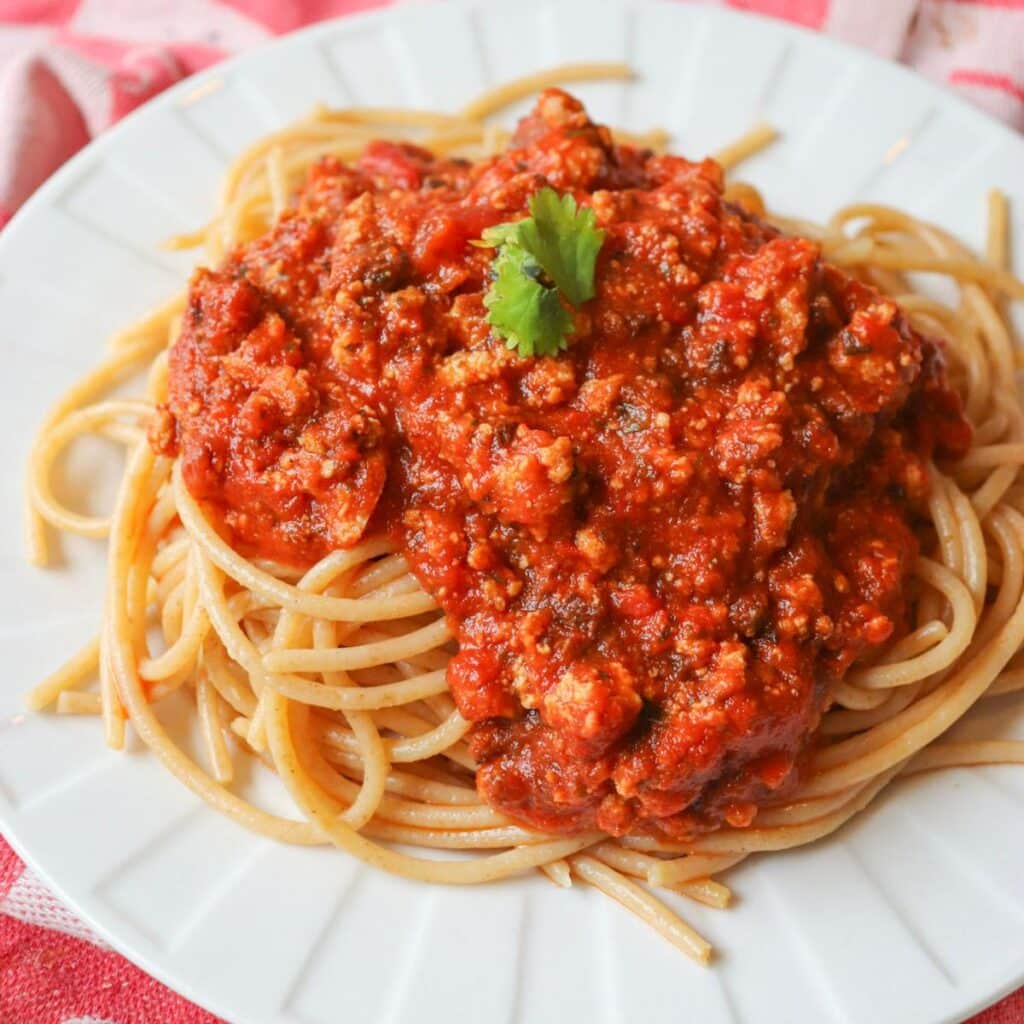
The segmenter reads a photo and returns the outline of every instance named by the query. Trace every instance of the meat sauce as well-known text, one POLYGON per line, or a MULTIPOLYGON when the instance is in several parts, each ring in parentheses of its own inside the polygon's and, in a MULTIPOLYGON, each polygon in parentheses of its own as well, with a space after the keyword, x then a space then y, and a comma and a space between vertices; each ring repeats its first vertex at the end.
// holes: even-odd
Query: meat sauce
POLYGON ((915 332, 893 302, 824 262, 814 242, 781 234, 724 199, 720 167, 619 146, 564 92, 548 90, 521 124, 506 153, 477 163, 437 158, 410 145, 374 142, 353 167, 325 158, 273 230, 193 278, 183 330, 170 355, 170 398, 161 448, 180 454, 186 484, 243 553, 304 567, 380 528, 393 534, 458 635, 447 678, 459 710, 469 720, 480 794, 510 817, 548 832, 648 832, 680 838, 723 824, 742 826, 795 783, 826 704, 828 684, 905 629, 908 580, 918 552, 914 529, 928 487, 926 460, 963 453, 970 436, 935 343, 915 332), (595 298, 576 311, 568 350, 553 357, 521 358, 490 331, 484 301, 494 251, 470 245, 489 226, 526 216, 529 197, 546 184, 590 207, 606 236, 598 261, 595 298))

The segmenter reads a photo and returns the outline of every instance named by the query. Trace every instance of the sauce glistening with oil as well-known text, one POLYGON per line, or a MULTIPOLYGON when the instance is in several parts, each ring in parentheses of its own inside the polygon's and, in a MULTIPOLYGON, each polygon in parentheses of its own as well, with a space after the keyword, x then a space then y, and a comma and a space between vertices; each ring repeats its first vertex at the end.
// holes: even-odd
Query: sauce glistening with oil
POLYGON ((471 165, 391 142, 372 143, 354 167, 324 159, 272 231, 195 276, 180 338, 170 352, 170 407, 153 433, 156 446, 181 455, 186 483, 242 553, 303 566, 378 529, 391 532, 457 632, 458 650, 447 671, 453 697, 468 720, 482 797, 512 817, 544 831, 648 831, 679 838, 725 823, 742 826, 795 781, 826 703, 827 683, 904 630, 905 593, 917 553, 914 526, 927 490, 927 459, 963 452, 970 437, 935 343, 913 331, 894 303, 824 262, 814 242, 782 235, 723 198, 720 168, 614 145, 571 96, 549 89, 501 155, 471 165), (596 297, 577 310, 567 352, 523 359, 491 332, 484 303, 494 251, 470 245, 489 226, 526 216, 529 198, 547 184, 592 209, 606 234, 596 271, 596 297))

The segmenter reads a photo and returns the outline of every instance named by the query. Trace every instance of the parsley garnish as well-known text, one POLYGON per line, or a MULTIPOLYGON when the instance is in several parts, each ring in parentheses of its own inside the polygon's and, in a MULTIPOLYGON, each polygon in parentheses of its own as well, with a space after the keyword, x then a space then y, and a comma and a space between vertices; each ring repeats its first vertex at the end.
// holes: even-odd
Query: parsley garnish
POLYGON ((509 349, 517 349, 520 356, 552 355, 567 347, 567 338, 573 329, 573 321, 562 300, 577 308, 593 296, 596 259, 604 240, 605 232, 596 228, 593 209, 579 208, 573 196, 559 194, 547 186, 538 191, 529 201, 530 217, 518 221, 501 224, 483 231, 482 245, 499 249, 492 265, 492 283, 484 299, 490 323, 509 349))
POLYGON ((550 355, 567 347, 566 337, 573 329, 572 318, 561 302, 556 289, 543 284, 541 267, 529 253, 514 243, 504 243, 492 265, 494 278, 484 300, 489 312, 488 321, 510 349, 518 349, 519 356, 550 355))

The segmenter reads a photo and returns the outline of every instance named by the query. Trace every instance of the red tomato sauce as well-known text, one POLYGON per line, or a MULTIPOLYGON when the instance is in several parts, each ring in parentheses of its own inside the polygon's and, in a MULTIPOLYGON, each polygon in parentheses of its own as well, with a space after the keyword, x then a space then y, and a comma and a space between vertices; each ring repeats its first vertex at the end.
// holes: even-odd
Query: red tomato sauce
POLYGON ((387 141, 372 144, 353 167, 326 159, 313 168, 296 204, 267 235, 234 251, 220 268, 196 273, 180 338, 170 353, 170 407, 162 427, 162 449, 179 453, 187 485, 244 553, 303 566, 380 528, 392 532, 457 632, 458 652, 447 671, 453 697, 468 720, 482 797, 517 820, 547 831, 647 831, 680 838, 721 824, 746 825, 761 805, 792 787, 826 705, 827 683, 906 629, 907 583, 918 549, 914 531, 927 491, 926 459, 963 453, 970 437, 957 397, 947 389, 938 345, 913 331, 894 303, 824 262, 814 242, 782 235, 724 199, 719 166, 615 146, 572 97, 554 89, 543 94, 504 154, 472 165, 387 141), (523 359, 491 332, 483 300, 494 252, 470 245, 486 227, 527 215, 528 199, 544 184, 574 195, 607 234, 597 265, 595 298, 576 311, 568 352, 523 359))

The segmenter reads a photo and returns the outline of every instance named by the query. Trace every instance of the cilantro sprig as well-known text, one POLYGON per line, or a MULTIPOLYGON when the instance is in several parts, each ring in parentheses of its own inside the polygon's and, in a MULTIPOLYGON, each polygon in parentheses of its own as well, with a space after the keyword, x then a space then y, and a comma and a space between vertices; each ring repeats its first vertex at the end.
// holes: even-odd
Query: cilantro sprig
POLYGON ((492 265, 492 283, 484 298, 490 324, 510 349, 517 349, 520 356, 553 355, 567 347, 567 340, 573 329, 573 321, 565 303, 577 308, 593 297, 596 260, 606 233, 597 228, 593 209, 579 208, 573 195, 560 195, 551 187, 543 187, 529 201, 530 216, 518 221, 500 224, 484 231, 480 244, 498 250, 492 265))

